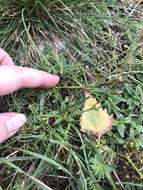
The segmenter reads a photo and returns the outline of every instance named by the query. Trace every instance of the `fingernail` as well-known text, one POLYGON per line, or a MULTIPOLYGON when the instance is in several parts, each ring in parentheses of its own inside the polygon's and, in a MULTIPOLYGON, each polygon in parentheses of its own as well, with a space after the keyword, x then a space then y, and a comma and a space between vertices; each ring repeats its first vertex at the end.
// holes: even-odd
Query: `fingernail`
POLYGON ((6 123, 7 128, 9 133, 9 135, 13 135, 15 133, 26 123, 27 119, 25 115, 23 114, 19 114, 9 119, 6 123))

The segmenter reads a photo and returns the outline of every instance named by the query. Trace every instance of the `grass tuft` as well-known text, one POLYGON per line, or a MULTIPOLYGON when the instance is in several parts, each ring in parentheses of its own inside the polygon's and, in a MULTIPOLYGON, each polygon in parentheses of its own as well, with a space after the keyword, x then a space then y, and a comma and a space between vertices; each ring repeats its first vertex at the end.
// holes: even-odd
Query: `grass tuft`
POLYGON ((70 1, 29 0, 11 1, 0 1, 1 5, 0 12, 0 39, 1 47, 5 48, 13 57, 14 61, 19 65, 28 66, 54 73, 58 73, 61 78, 61 82, 59 86, 54 89, 46 90, 23 90, 7 97, 1 98, 1 104, 5 105, 1 111, 13 111, 26 113, 30 118, 25 128, 21 130, 19 134, 2 144, 0 148, 0 167, 1 171, 0 178, 0 183, 1 189, 24 189, 28 190, 32 189, 83 190, 118 189, 123 189, 142 188, 142 178, 143 174, 142 165, 143 156, 142 152, 143 144, 142 140, 143 134, 142 126, 143 120, 143 111, 142 107, 143 101, 143 82, 142 29, 143 25, 141 16, 142 12, 142 4, 133 4, 129 6, 128 3, 115 0, 87 1, 74 0, 70 1), (87 90, 107 109, 110 114, 113 114, 115 120, 113 130, 104 135, 100 140, 91 134, 84 134, 80 132, 79 120, 85 99, 84 94, 87 90))

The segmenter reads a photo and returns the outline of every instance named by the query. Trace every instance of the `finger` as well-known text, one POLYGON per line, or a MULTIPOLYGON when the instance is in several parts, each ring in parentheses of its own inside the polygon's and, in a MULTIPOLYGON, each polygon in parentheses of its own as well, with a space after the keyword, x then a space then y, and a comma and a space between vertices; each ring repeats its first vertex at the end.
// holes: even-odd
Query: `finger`
POLYGON ((43 71, 40 71, 29 68, 14 66, 9 67, 9 66, 2 65, 1 67, 0 65, 0 96, 6 95, 11 93, 19 89, 24 88, 37 88, 35 87, 49 88, 53 87, 57 85, 59 81, 59 77, 56 75, 52 75, 47 73, 43 71))
POLYGON ((7 139, 12 136, 25 124, 27 120, 25 115, 24 114, 10 113, 3 113, 1 114, 0 115, 0 143, 1 143, 7 139))
POLYGON ((59 76, 55 75, 49 74, 47 72, 36 70, 31 68, 23 67, 17 67, 16 65, 15 70, 18 76, 18 78, 21 82, 21 88, 35 88, 39 87, 46 88, 50 88, 56 86, 59 82, 60 79, 59 76))
POLYGON ((7 54, 9 53, 7 53, 2 49, 0 47, 0 65, 10 65, 8 66, 14 65, 14 63, 11 57, 9 57, 11 56, 7 54))

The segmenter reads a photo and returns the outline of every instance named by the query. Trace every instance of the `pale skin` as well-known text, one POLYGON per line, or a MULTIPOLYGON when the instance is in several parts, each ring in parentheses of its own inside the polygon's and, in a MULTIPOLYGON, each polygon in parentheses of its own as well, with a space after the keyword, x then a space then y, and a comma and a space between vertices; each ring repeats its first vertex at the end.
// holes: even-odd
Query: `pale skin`
MULTIPOLYGON (((4 96, 12 93, 20 89, 25 88, 50 88, 56 86, 59 82, 60 78, 56 75, 49 74, 43 71, 33 70, 35 69, 24 67, 16 66, 13 61, 12 59, 4 50, 0 49, 0 96, 4 96)), ((0 113, 0 143, 4 142, 4 141, 12 136, 16 133, 17 133, 20 128, 26 123, 27 119, 25 115, 20 113, 8 112, 6 113, 0 113)))

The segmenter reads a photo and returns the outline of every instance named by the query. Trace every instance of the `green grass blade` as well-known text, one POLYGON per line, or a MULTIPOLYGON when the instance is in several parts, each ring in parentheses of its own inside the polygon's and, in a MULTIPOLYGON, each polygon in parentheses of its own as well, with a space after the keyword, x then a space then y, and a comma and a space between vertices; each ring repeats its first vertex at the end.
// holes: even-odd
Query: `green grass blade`
POLYGON ((0 163, 1 163, 5 164, 14 169, 18 172, 26 176, 30 179, 37 185, 38 185, 38 187, 43 189, 44 190, 54 190, 52 189, 39 180, 35 178, 34 177, 29 175, 22 170, 17 166, 11 162, 8 161, 3 159, 0 159, 0 163))
POLYGON ((66 173, 72 177, 73 177, 69 171, 64 167, 56 161, 44 155, 29 151, 25 150, 21 150, 21 151, 26 153, 32 156, 47 162, 50 164, 52 164, 54 166, 58 167, 58 169, 62 170, 66 173))

